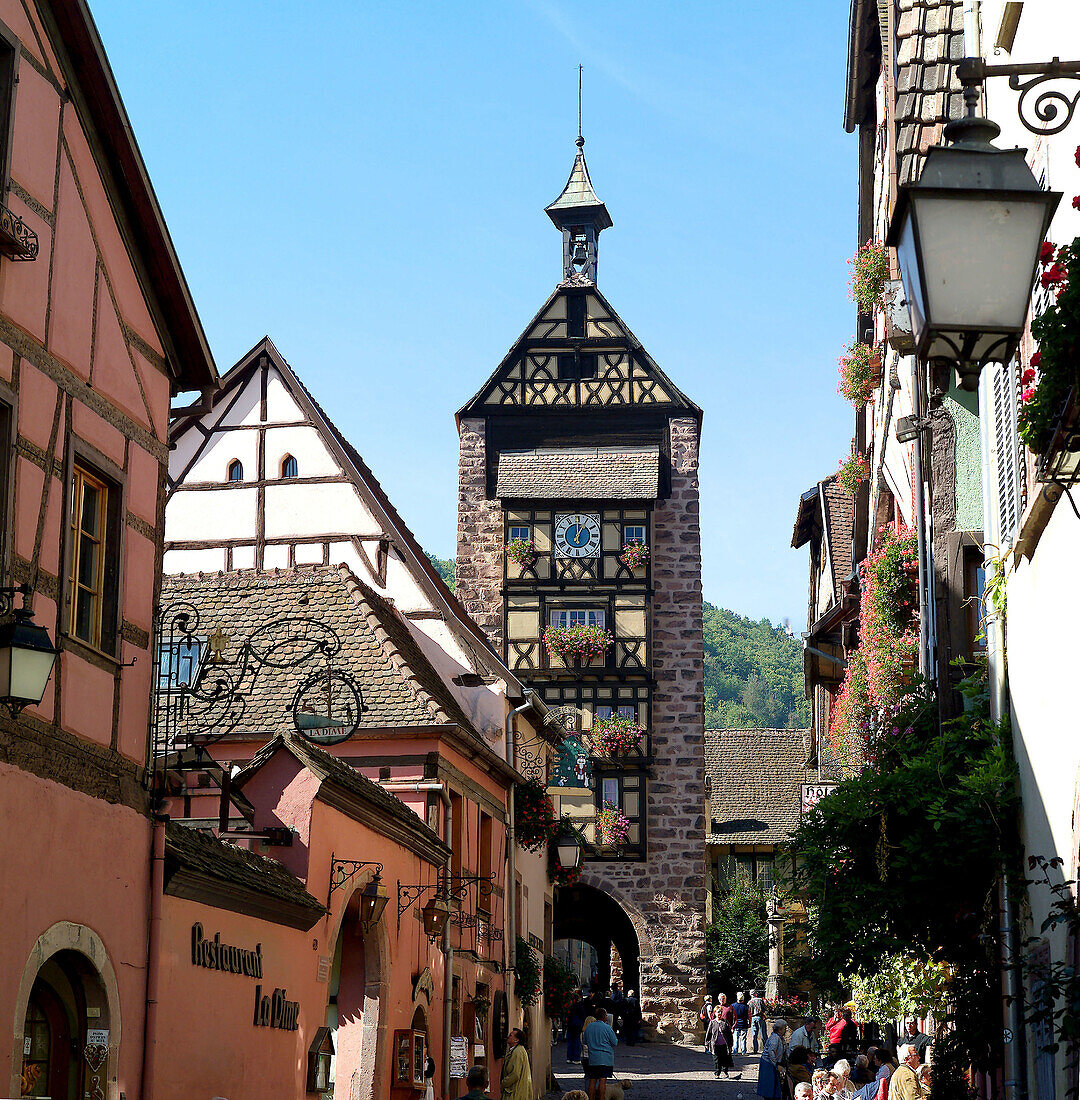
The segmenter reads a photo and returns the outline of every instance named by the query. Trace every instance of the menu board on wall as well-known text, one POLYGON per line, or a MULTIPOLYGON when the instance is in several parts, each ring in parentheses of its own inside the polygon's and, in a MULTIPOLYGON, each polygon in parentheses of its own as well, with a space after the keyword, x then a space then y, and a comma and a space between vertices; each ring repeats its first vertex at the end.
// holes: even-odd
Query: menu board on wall
POLYGON ((450 1077, 455 1078, 466 1078, 469 1066, 469 1045, 467 1036, 455 1036, 451 1038, 450 1057, 450 1077))

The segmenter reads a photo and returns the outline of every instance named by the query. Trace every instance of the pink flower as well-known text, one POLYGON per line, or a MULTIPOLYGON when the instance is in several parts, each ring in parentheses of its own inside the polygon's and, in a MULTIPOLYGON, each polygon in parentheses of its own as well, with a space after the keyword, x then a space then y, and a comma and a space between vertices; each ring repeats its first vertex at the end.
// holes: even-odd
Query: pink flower
POLYGON ((1034 388, 1028 387, 1021 392, 1021 402, 1026 403, 1032 400, 1035 394, 1034 388))

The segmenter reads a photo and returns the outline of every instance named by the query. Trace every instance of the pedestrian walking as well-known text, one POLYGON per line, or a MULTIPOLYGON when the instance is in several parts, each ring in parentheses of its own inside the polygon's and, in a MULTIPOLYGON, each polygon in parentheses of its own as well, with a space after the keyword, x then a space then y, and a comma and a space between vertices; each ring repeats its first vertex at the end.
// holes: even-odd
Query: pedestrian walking
POLYGON ((699 1012, 699 1022, 702 1026, 703 1032, 707 1030, 713 1015, 713 999, 711 995, 705 995, 702 1006, 699 1012))
POLYGON ((434 1060, 429 1056, 426 1061, 424 1075, 425 1083, 424 1096, 424 1100, 434 1100, 434 1087, 433 1083, 436 1067, 434 1060))
POLYGON ((566 1060, 570 1063, 578 1063, 581 1059, 581 1034, 585 1020, 585 1009, 581 996, 576 994, 568 1010, 565 1026, 566 1030, 566 1060))
POLYGON ((488 1083, 488 1074, 486 1068, 475 1064, 469 1070, 466 1077, 466 1085, 469 1090, 461 1100, 493 1100, 486 1091, 488 1083))
MULTIPOLYGON (((723 1017, 723 1005, 717 1005, 714 1010, 713 1018, 706 1033, 706 1048, 713 1055, 714 1067, 714 1076, 727 1078, 733 1066, 732 1050, 730 1032, 723 1017)), ((737 1073, 736 1077, 742 1076, 737 1073)))
POLYGON ((734 1016, 733 1032, 734 1036, 733 1050, 735 1054, 747 1055, 747 1044, 750 1022, 750 1015, 748 1007, 745 1002, 745 992, 737 992, 736 1001, 732 1007, 734 1016))
POLYGON ((624 1030, 624 1038, 627 1045, 632 1047, 638 1041, 641 1022, 641 1010, 635 990, 630 990, 627 994, 625 1005, 624 1030))
POLYGON ((607 1022, 607 1012, 602 1008, 597 1010, 596 1019, 587 1024, 583 1032, 583 1044, 588 1047, 589 1061, 586 1076, 590 1100, 606 1100, 607 1090, 607 1079, 613 1075, 614 1067, 614 1055, 618 1040, 614 1031, 607 1022))
POLYGON ((503 1061, 501 1079, 501 1100, 533 1100, 531 1069, 527 1052, 524 1045, 524 1034, 518 1027, 510 1030, 507 1039, 507 1050, 503 1061))
POLYGON ((889 1093, 892 1100, 921 1100, 926 1094, 919 1075, 920 1057, 917 1047, 913 1044, 906 1043, 901 1045, 898 1051, 899 1064, 891 1076, 889 1083, 889 1093))
POLYGON ((765 1011, 765 1004, 759 989, 752 989, 748 1008, 750 1015, 752 1036, 755 1054, 764 1049, 768 1038, 768 1032, 765 1011), (759 1047, 759 1035, 761 1047, 759 1047))
POLYGON ((772 1025, 772 1030, 760 1057, 756 1093, 767 1100, 779 1100, 783 1095, 784 1077, 783 1064, 787 1050, 782 1036, 787 1024, 784 1020, 775 1020, 772 1025))
POLYGON ((589 1053, 587 1043, 585 1037, 585 1033, 589 1025, 595 1021, 596 1017, 593 1013, 596 1010, 592 1010, 585 1018, 582 1026, 581 1043, 581 1064, 587 1078, 587 1074, 589 1063, 589 1053))

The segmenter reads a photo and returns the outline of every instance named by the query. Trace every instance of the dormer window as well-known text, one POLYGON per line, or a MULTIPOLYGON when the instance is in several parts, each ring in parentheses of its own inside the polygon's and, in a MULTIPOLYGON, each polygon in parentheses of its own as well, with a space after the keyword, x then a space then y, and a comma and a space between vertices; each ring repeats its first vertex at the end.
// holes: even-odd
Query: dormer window
POLYGON ((292 455, 287 455, 282 459, 281 470, 281 478, 296 478, 298 475, 298 466, 297 461, 292 455))
POLYGON ((234 459, 229 464, 227 470, 227 477, 229 482, 241 482, 244 478, 242 463, 238 459, 234 459))

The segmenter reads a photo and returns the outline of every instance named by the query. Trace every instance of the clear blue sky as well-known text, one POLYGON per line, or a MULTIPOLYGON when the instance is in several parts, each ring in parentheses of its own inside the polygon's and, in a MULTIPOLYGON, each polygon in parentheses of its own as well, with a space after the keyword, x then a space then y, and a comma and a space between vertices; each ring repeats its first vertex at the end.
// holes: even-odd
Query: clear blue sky
POLYGON ((853 432, 852 412, 835 393, 837 355, 855 328, 845 260, 855 249, 855 139, 842 129, 847 2, 803 0, 767 5, 731 0, 420 2, 189 0, 179 3, 92 0, 93 10, 221 372, 267 332, 365 457, 425 547, 442 557, 455 551, 457 441, 453 416, 499 361, 560 278, 560 238, 542 211, 565 183, 574 152, 577 64, 585 65, 584 127, 591 175, 616 224, 601 237, 598 284, 674 382, 705 409, 701 473, 705 597, 741 613, 804 626, 808 559, 788 547, 799 493, 834 469, 853 432))

